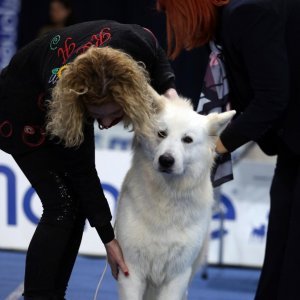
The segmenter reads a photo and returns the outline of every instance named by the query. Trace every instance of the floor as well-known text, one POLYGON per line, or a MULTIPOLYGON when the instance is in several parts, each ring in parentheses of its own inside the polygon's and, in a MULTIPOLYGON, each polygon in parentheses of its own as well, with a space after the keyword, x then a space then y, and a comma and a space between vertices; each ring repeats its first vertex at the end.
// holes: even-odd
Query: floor
MULTIPOLYGON (((196 275, 189 290, 189 300, 253 300, 256 287, 259 275, 259 270, 255 269, 234 268, 224 267, 209 266, 206 273, 201 272, 196 275), (203 279, 203 275, 207 275, 207 279, 203 279)), ((92 257, 78 256, 69 285, 67 296, 67 300, 118 300, 116 281, 112 278, 109 268, 107 269, 96 299, 94 297, 98 283, 105 266, 105 259, 92 257)), ((22 299, 21 295, 23 288, 22 284, 25 259, 25 252, 0 251, 0 300, 13 300, 22 299)))

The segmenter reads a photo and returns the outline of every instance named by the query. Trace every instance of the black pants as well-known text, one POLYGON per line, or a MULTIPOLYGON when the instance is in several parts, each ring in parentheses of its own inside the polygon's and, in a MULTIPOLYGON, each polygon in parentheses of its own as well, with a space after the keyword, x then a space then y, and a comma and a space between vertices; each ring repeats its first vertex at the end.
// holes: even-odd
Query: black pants
POLYGON ((78 251, 81 241, 84 227, 85 219, 78 208, 78 201, 72 192, 72 188, 68 181, 68 173, 64 166, 64 162, 59 153, 54 149, 45 147, 41 150, 34 151, 30 153, 13 157, 30 182, 41 200, 43 208, 43 213, 29 246, 26 259, 26 264, 24 288, 24 293, 25 299, 45 300, 64 299, 67 286, 78 251))
POLYGON ((277 163, 271 189, 271 205, 269 219, 265 257, 256 295, 255 300, 293 300, 300 299, 299 286, 300 288, 300 155, 295 155, 285 147, 283 145, 278 155, 277 163))

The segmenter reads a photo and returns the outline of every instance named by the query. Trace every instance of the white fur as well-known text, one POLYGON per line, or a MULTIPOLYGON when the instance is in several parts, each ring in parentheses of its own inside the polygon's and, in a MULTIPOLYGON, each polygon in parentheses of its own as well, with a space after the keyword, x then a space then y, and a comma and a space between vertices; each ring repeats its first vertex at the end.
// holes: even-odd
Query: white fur
POLYGON ((157 129, 152 137, 135 139, 132 165, 123 183, 120 195, 115 224, 117 238, 121 246, 130 275, 126 277, 120 272, 118 281, 120 300, 185 300, 188 285, 192 277, 199 267, 203 250, 208 233, 213 197, 213 191, 210 179, 210 172, 214 158, 214 151, 216 136, 229 121, 235 112, 202 116, 193 111, 192 107, 188 101, 180 98, 170 100, 158 95, 156 101, 164 101, 163 109, 158 115, 157 129), (158 159, 165 155, 174 159, 174 165, 162 167, 158 159), (163 138, 158 136, 158 132, 164 132, 168 135, 163 138), (184 142, 184 137, 188 142, 190 137, 193 141, 189 143, 184 142))

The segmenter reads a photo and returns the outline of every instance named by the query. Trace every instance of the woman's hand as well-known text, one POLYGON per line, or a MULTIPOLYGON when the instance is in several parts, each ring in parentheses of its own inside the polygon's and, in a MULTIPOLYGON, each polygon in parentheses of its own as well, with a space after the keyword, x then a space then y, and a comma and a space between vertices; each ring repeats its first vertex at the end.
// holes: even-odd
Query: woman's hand
POLYGON ((228 152, 228 151, 225 147, 220 139, 221 138, 218 138, 216 143, 216 147, 215 150, 217 154, 223 154, 228 152))
POLYGON ((110 242, 104 245, 106 249, 108 263, 109 263, 113 277, 117 280, 118 278, 119 268, 123 272, 125 276, 129 276, 129 271, 124 261, 123 254, 119 244, 117 240, 115 239, 110 242))

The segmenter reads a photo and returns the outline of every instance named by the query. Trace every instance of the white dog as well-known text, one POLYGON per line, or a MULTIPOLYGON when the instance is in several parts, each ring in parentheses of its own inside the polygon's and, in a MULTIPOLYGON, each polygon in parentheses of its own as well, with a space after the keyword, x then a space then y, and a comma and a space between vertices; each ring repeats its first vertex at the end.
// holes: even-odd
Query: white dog
POLYGON ((209 227, 213 197, 213 191, 210 179, 210 172, 214 159, 214 152, 216 137, 227 124, 235 113, 234 111, 204 116, 197 114, 193 109, 189 101, 180 98, 170 100, 156 94, 156 100, 163 102, 163 107, 158 114, 158 127, 152 138, 145 139, 141 138, 135 141, 132 165, 125 178, 121 191, 117 211, 115 228, 117 238, 121 246, 130 275, 126 277, 120 272, 118 281, 120 300, 180 300, 185 299, 188 285, 192 277, 199 267, 209 227))

